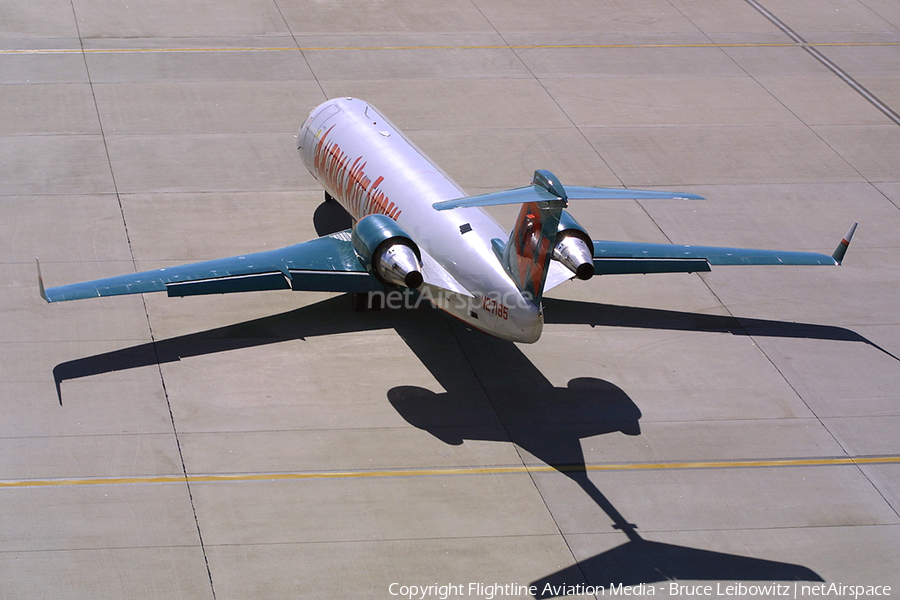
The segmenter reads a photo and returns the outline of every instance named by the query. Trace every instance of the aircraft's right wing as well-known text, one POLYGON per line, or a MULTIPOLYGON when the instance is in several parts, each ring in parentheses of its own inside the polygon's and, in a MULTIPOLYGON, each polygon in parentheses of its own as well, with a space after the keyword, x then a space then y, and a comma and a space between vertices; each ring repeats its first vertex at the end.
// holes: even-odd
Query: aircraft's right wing
POLYGON ((817 253, 807 252, 664 244, 602 241, 593 241, 595 274, 637 274, 710 271, 710 265, 840 265, 857 225, 855 222, 831 256, 817 253))
POLYGON ((39 276, 41 296, 48 302, 54 302, 97 297, 165 291, 170 296, 182 296, 285 289, 312 291, 359 292, 383 290, 383 286, 365 270, 353 249, 349 230, 347 230, 284 248, 89 281, 44 289, 42 277, 39 276))

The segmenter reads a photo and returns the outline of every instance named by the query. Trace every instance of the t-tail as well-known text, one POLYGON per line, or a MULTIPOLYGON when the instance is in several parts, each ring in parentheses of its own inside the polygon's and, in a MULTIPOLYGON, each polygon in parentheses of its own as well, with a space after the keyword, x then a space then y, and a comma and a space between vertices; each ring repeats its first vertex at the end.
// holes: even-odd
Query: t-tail
POLYGON ((498 240, 494 240, 494 246, 504 268, 524 296, 539 306, 541 301, 550 266, 550 262, 556 249, 560 226, 560 220, 567 203, 566 192, 553 174, 545 170, 536 170, 531 184, 537 200, 523 203, 507 242, 501 246, 498 240))
MULTIPOLYGON (((522 205, 507 242, 496 238, 492 240, 493 249, 505 270, 524 296, 539 306, 551 269, 551 259, 555 259, 568 269, 565 279, 576 276, 580 279, 590 279, 594 273, 592 242, 583 229, 564 209, 568 203, 568 191, 549 170, 535 170, 531 186, 435 203, 436 210, 446 210, 463 207, 480 207, 511 204, 522 205)), ((620 194, 621 190, 605 190, 620 194)))

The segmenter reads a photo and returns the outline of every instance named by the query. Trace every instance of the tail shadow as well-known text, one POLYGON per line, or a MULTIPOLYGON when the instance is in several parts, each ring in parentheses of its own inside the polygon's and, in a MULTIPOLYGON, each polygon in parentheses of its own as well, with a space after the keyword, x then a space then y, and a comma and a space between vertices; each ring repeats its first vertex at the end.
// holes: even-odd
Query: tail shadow
POLYGON ((809 568, 798 565, 650 541, 637 537, 611 550, 589 558, 531 583, 536 589, 535 598, 550 598, 568 595, 565 590, 571 586, 583 585, 610 590, 625 587, 639 588, 641 584, 649 585, 667 581, 724 581, 733 582, 756 581, 769 583, 779 581, 825 581, 809 568))
POLYGON ((467 440, 510 442, 577 483, 610 519, 612 528, 621 531, 629 540, 624 544, 535 581, 538 599, 567 595, 566 586, 588 585, 598 587, 633 586, 671 580, 783 581, 788 580, 823 581, 814 571, 802 566, 645 540, 638 534, 636 525, 628 521, 589 478, 581 445, 584 438, 614 433, 640 435, 640 410, 622 389, 607 381, 589 377, 571 379, 565 388, 554 387, 515 345, 454 327, 465 361, 449 361, 447 349, 427 335, 400 327, 401 336, 446 391, 439 393, 413 386, 399 386, 388 391, 388 399, 404 420, 449 444, 458 445, 467 440))

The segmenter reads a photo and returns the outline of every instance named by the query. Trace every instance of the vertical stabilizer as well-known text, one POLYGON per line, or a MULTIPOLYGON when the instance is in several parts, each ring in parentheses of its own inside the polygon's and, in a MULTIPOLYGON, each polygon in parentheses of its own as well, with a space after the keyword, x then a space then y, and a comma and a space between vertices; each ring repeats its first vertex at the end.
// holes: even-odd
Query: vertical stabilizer
POLYGON ((558 234, 560 215, 567 202, 564 190, 553 175, 547 171, 536 171, 532 184, 547 196, 556 196, 551 199, 523 203, 509 238, 502 252, 501 261, 506 270, 521 291, 537 305, 541 300, 550 263, 558 234))

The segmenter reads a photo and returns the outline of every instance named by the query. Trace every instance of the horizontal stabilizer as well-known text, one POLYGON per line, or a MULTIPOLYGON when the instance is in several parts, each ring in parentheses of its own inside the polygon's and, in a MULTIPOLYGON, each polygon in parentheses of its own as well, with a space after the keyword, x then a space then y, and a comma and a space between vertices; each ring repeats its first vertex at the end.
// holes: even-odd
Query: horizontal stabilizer
POLYGON ((563 186, 553 174, 545 170, 537 170, 534 174, 532 185, 513 189, 435 203, 433 207, 437 210, 446 210, 469 207, 479 207, 536 202, 548 202, 561 201, 564 207, 567 200, 617 200, 630 199, 634 200, 657 199, 704 199, 699 195, 676 192, 637 190, 622 188, 612 188, 563 186))
MULTIPOLYGON (((457 208, 494 206, 532 202, 561 200, 560 197, 552 195, 545 190, 534 186, 528 186, 496 192, 434 203, 433 207, 438 210, 448 210, 457 208)), ((691 194, 675 192, 664 192, 618 188, 576 187, 566 185, 565 189, 567 200, 620 200, 669 199, 690 199, 703 200, 702 196, 691 194)))
POLYGON ((703 196, 680 192, 654 191, 618 188, 579 187, 567 186, 565 189, 570 200, 668 200, 703 200, 703 196))
POLYGON ((495 206, 500 205, 519 204, 531 202, 547 202, 560 201, 560 198, 534 186, 529 186, 508 190, 435 203, 432 206, 437 210, 448 210, 458 208, 495 206))

